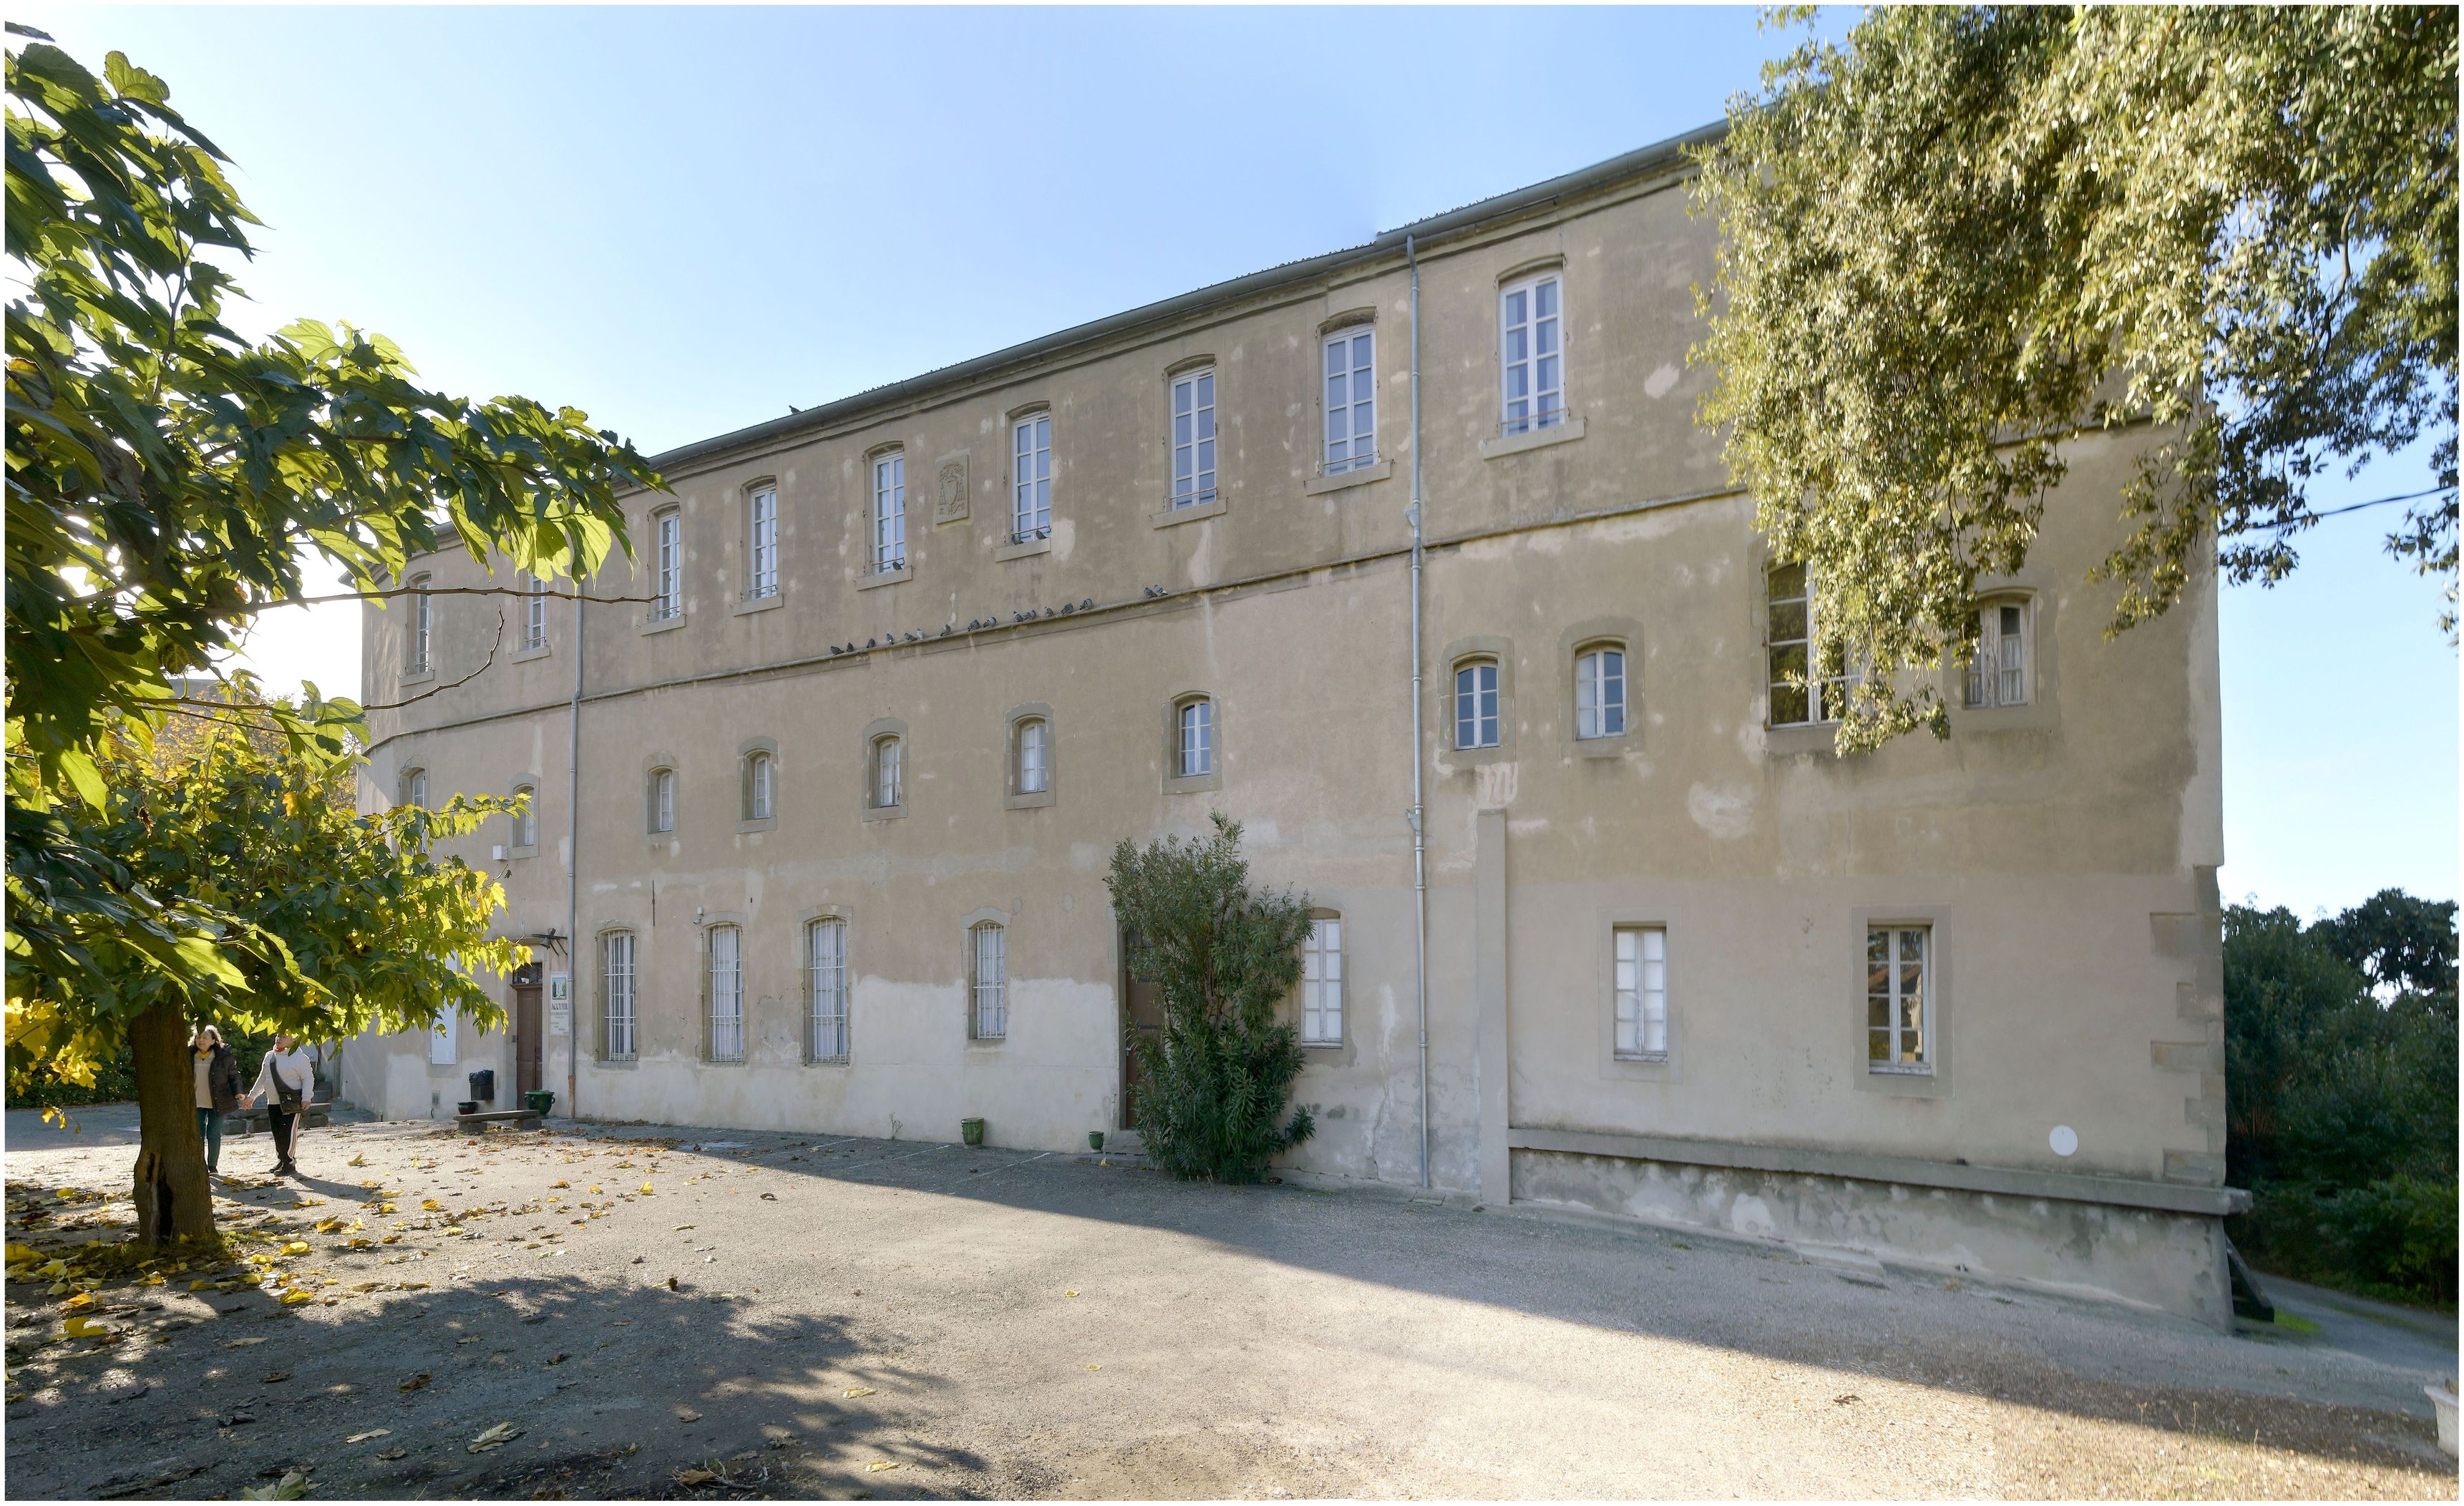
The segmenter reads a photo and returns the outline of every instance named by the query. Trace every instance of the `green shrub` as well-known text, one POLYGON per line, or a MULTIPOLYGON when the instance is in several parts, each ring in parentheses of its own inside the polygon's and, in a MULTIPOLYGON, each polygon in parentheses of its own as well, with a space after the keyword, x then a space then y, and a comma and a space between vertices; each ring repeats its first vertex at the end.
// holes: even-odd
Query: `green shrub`
POLYGON ((1133 1107, 1147 1156, 1176 1176, 1243 1183, 1260 1181, 1271 1159, 1309 1138, 1314 1124, 1305 1109, 1285 1110, 1304 1059, 1294 1030, 1275 1015, 1301 975, 1300 949, 1310 926, 1306 896, 1252 892, 1239 849, 1241 826, 1218 813, 1211 837, 1195 840, 1166 839, 1140 849, 1125 840, 1115 849, 1108 883, 1127 940, 1130 973, 1159 988, 1163 1011, 1162 1028, 1134 1040, 1142 1072, 1133 1107))
POLYGON ((2287 910, 2233 906, 2225 915, 2224 975, 2228 1068, 2228 1173, 2231 1184, 2252 1190, 2255 1208, 2227 1226, 2237 1246, 2261 1269, 2378 1296, 2453 1306, 2457 1294, 2457 1044, 2455 906, 2419 901, 2390 889, 2336 917, 2305 926, 2287 910))

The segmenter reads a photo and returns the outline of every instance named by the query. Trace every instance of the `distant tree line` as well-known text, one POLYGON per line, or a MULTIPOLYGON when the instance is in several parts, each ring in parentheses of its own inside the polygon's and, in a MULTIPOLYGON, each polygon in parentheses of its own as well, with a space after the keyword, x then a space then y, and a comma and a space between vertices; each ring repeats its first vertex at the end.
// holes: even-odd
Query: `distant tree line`
POLYGON ((2387 889, 2333 918, 2304 924, 2287 909, 2232 906, 2224 919, 2229 1182, 2254 1193, 2254 1211, 2228 1222, 2234 1243, 2259 1269, 2365 1294, 2453 1308, 2456 1299, 2458 1245, 2458 1018, 2456 906, 2387 889))

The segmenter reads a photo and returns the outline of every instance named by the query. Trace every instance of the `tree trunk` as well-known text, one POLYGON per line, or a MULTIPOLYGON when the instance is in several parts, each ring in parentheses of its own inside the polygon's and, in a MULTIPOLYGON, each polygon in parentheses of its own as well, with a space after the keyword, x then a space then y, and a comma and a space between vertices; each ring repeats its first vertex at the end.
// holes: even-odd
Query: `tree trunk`
POLYGON ((161 1004, 138 1016, 129 1027, 141 1121, 141 1146, 134 1172, 134 1192, 140 1240, 159 1244, 175 1237, 210 1237, 214 1232, 210 1189, 205 1164, 203 1142, 195 1117, 193 1064, 187 1023, 177 1007, 161 1004))

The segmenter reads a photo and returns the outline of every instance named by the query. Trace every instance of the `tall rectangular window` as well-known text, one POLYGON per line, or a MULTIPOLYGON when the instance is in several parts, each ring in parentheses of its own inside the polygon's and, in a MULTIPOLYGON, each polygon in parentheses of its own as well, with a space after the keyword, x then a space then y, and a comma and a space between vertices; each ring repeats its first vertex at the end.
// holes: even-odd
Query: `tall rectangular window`
POLYGON ((845 921, 822 918, 807 925, 807 989, 810 1010, 808 1053, 812 1061, 844 1063, 849 1059, 849 1029, 845 921))
POLYGON ((545 647, 548 597, 548 581, 536 574, 526 574, 523 580, 522 614, 522 645, 526 650, 545 647))
POLYGON ((1172 387, 1173 488, 1171 505, 1176 509, 1196 506, 1215 499, 1217 488, 1216 376, 1211 368, 1176 378, 1172 387))
POLYGON ((1809 676, 1815 601, 1810 573, 1799 563, 1772 567, 1768 576, 1767 675, 1770 723, 1774 726, 1806 725, 1837 721, 1846 709, 1851 679, 1837 660, 1831 661, 1826 673, 1809 676))
POLYGON ((1578 655, 1576 665, 1576 737, 1586 739, 1620 736, 1626 731, 1625 655, 1621 649, 1596 646, 1578 655))
POLYGON ((873 744, 873 803, 876 808, 888 809, 900 806, 902 794, 901 739, 895 736, 883 736, 873 744))
POLYGON ((412 578, 409 582, 412 592, 409 601, 410 614, 406 645, 405 670, 407 674, 424 674, 432 670, 432 635, 433 616, 432 599, 428 590, 430 578, 424 575, 412 578))
POLYGON ((539 840, 537 790, 535 786, 523 785, 516 788, 513 795, 522 805, 512 817, 512 846, 517 849, 537 847, 539 840))
POLYGON ((1930 1073, 1931 938, 1929 926, 1869 927, 1867 967, 1869 1069, 1876 1072, 1930 1073))
POLYGON ((1048 536, 1050 528, 1051 476, 1050 414, 1037 413, 1018 421, 1014 426, 1014 493, 1012 543, 1048 536))
POLYGON ((1326 444, 1323 469, 1329 475, 1375 464, 1374 327, 1361 327, 1333 334, 1324 342, 1326 444))
POLYGON ((671 509, 661 512, 655 518, 654 596, 650 614, 654 620, 671 620, 682 614, 682 558, 680 513, 671 509))
POLYGON ((973 931, 973 1035, 977 1039, 1000 1039, 1005 1037, 1006 1016, 1005 928, 990 922, 977 926, 973 931))
POLYGON ((741 930, 734 926, 716 926, 709 930, 710 1060, 725 1062, 740 1061, 744 1059, 741 930))
POLYGON ((1492 661, 1480 661, 1461 666, 1455 676, 1455 703, 1456 749, 1468 750, 1496 747, 1500 740, 1499 666, 1492 661))
POLYGON ((1665 1059, 1667 1051, 1667 1019, 1665 929, 1660 927, 1617 927, 1615 930, 1615 1056, 1619 1059, 1650 1060, 1665 1059))
POLYGON ((2025 608, 2019 603, 1999 603, 1988 606, 1980 615, 1976 657, 1968 669, 1965 701, 1969 708, 2020 706, 2027 703, 2029 685, 2025 608))
POLYGON ((1200 698, 1184 703, 1178 710, 1177 773, 1183 778, 1201 776, 1213 773, 1212 714, 1211 700, 1200 698))
POLYGON ((748 533, 750 568, 746 595, 753 599, 770 598, 778 595, 778 528, 776 487, 763 487, 754 491, 749 500, 748 533))
POLYGON ((653 770, 650 775, 649 795, 649 830, 654 834, 666 834, 674 832, 676 813, 676 776, 673 769, 653 770))
POLYGON ((744 769, 744 819, 757 821, 771 819, 774 816, 774 775, 772 757, 765 752, 756 752, 747 756, 744 769))
POLYGON ((610 1060, 629 1060, 635 1058, 635 939, 631 932, 616 931, 602 937, 602 997, 604 1056, 610 1060))
POLYGON ((876 457, 873 463, 872 568, 875 573, 894 571, 905 566, 905 500, 904 457, 902 451, 876 457))
POLYGON ((434 1065, 452 1065, 456 1059, 456 1031, 458 1020, 458 1010, 448 1008, 433 1026, 430 1035, 430 1062, 434 1065))
POLYGON ((1552 272, 1507 286, 1501 292, 1501 342, 1504 434, 1513 435, 1556 426, 1566 418, 1559 275, 1552 272))
POLYGON ((1314 918, 1303 946, 1302 1015, 1301 1040, 1304 1045, 1339 1046, 1343 1041, 1343 998, 1342 923, 1338 917, 1314 918))
POLYGON ((1021 796, 1045 793, 1049 785, 1050 723, 1041 718, 1026 718, 1018 727, 1018 792, 1021 796))

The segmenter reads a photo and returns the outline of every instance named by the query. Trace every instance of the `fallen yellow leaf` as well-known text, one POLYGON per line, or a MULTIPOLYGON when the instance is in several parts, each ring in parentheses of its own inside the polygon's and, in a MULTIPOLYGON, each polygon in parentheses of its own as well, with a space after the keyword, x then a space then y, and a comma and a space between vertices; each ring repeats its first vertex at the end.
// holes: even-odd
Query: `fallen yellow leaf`
POLYGON ((845 1396, 850 1398, 860 1397, 874 1394, 873 1389, 869 1387, 849 1387, 845 1390, 845 1396))
POLYGON ((391 1430, 379 1428, 349 1435, 345 1440, 347 1445, 355 1445, 390 1434, 391 1430))
POLYGON ((286 1305, 296 1305, 313 1300, 313 1293, 303 1289, 294 1289, 284 1293, 279 1300, 286 1305))
POLYGON ((651 1183, 647 1181, 641 1185, 640 1190, 643 1195, 651 1195, 653 1191, 651 1183))
POLYGON ((349 1167, 361 1167, 365 1165, 363 1153, 356 1153, 344 1164, 349 1167))
POLYGON ((889 1461, 873 1461, 866 1464, 865 1468, 868 1473, 876 1473, 894 1470, 899 1467, 896 1462, 889 1461))
POLYGON ((311 1247, 307 1242, 300 1240, 293 1240, 282 1246, 282 1253, 288 1255, 304 1255, 312 1253, 311 1247))
POLYGON ((552 1187, 556 1189, 564 1189, 569 1187, 569 1182, 565 1180, 561 1179, 552 1184, 552 1187))

